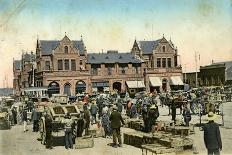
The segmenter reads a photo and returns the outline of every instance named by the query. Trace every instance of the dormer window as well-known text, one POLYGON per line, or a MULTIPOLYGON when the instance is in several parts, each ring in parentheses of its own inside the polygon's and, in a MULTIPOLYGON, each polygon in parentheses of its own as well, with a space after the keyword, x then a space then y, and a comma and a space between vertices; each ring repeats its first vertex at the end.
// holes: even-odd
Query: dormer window
POLYGON ((64 52, 67 53, 68 53, 68 46, 65 46, 64 48, 64 52))
POLYGON ((106 55, 105 59, 109 59, 108 55, 107 57, 106 55))
POLYGON ((162 46, 162 52, 165 52, 165 46, 162 46))
POLYGON ((122 59, 122 56, 120 54, 119 59, 122 59))

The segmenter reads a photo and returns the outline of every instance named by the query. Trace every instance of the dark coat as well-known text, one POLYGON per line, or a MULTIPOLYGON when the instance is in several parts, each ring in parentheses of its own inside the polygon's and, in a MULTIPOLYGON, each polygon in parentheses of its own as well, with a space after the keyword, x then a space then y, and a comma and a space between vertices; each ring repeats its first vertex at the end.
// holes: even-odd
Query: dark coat
POLYGON ((53 126, 52 123, 52 117, 48 114, 46 114, 45 117, 45 125, 46 131, 47 133, 51 133, 52 131, 53 126))
POLYGON ((92 104, 90 110, 92 115, 93 114, 97 114, 98 108, 96 104, 92 104))
POLYGON ((205 145, 207 149, 222 149, 222 145, 221 138, 220 134, 219 125, 213 121, 208 122, 210 123, 205 124, 204 128, 203 126, 204 134, 204 139, 205 145))
POLYGON ((27 111, 25 110, 23 110, 22 115, 22 119, 23 121, 27 121, 27 111))
POLYGON ((33 121, 38 121, 40 118, 40 113, 36 111, 38 110, 34 109, 32 112, 31 119, 33 121))
POLYGON ((111 125, 112 129, 116 129, 121 127, 121 121, 123 125, 124 123, 124 122, 121 115, 118 111, 114 110, 111 114, 110 117, 111 125))
POLYGON ((87 124, 91 123, 90 122, 90 112, 87 108, 85 111, 84 109, 84 116, 83 117, 87 124))

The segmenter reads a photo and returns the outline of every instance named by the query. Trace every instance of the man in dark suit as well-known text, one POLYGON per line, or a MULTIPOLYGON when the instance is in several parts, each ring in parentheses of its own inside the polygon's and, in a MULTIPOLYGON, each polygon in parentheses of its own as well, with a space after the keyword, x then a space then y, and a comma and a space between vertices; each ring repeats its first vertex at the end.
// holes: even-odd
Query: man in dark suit
POLYGON ((213 112, 209 112, 208 114, 208 118, 209 122, 203 127, 204 133, 204 139, 205 145, 208 151, 208 155, 220 155, 220 151, 222 150, 222 145, 220 133, 219 126, 218 124, 214 122, 216 116, 213 112))
POLYGON ((121 132, 120 134, 121 121, 124 126, 124 122, 121 115, 117 110, 117 106, 115 105, 113 105, 113 111, 110 116, 111 126, 113 133, 113 147, 117 147, 117 140, 118 138, 119 147, 122 147, 121 132))

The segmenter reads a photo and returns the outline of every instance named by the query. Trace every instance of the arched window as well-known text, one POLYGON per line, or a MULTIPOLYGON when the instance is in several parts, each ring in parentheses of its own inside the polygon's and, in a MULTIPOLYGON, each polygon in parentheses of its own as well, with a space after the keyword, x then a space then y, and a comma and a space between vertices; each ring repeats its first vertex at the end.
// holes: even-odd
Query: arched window
POLYGON ((162 52, 165 52, 165 46, 162 46, 162 52))
POLYGON ((66 95, 71 96, 71 92, 70 88, 71 90, 71 85, 68 83, 67 82, 64 86, 64 94, 68 94, 66 95))
POLYGON ((68 46, 65 46, 64 48, 64 52, 67 53, 68 53, 68 46))

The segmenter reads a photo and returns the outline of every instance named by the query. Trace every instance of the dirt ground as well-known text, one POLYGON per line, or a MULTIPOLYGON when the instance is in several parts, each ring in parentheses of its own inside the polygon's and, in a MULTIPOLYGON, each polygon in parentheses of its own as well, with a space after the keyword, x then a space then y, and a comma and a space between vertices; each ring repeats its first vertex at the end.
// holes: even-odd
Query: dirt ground
MULTIPOLYGON (((94 138, 94 148, 78 149, 72 149, 66 150, 64 146, 63 135, 65 134, 62 132, 57 135, 55 132, 56 142, 54 148, 50 150, 45 149, 45 146, 41 144, 39 140, 36 140, 39 138, 39 134, 32 131, 32 125, 28 125, 29 131, 24 133, 23 130, 23 125, 17 125, 8 130, 0 130, 0 155, 44 155, 42 154, 49 155, 70 155, 74 154, 81 155, 142 155, 142 149, 138 148, 124 144, 122 148, 114 148, 109 145, 113 140, 109 138, 94 138)), ((194 141, 194 149, 176 153, 176 155, 190 155, 194 154, 194 152, 200 155, 204 155, 208 153, 204 145, 203 136, 203 132, 199 130, 199 128, 195 126, 195 134, 191 134, 190 136, 194 141)), ((231 148, 232 140, 232 129, 229 127, 224 127, 222 126, 220 127, 223 146, 222 155, 227 155, 232 154, 232 146, 231 148)), ((159 120, 170 120, 171 116, 168 115, 168 111, 167 107, 159 107, 160 115, 159 120)), ((227 117, 227 122, 232 122, 232 117, 230 117, 231 111, 232 103, 226 103, 225 105, 226 109, 224 109, 227 117)), ((199 116, 193 115, 191 123, 199 123, 199 116)), ((123 132, 131 130, 127 128, 123 128, 122 131, 123 132)), ((221 124, 221 117, 218 117, 217 122, 221 124)), ((181 119, 181 115, 177 115, 177 119, 181 119)), ((203 122, 207 119, 203 116, 202 120, 203 122)), ((172 153, 168 155, 173 155, 172 153)))

